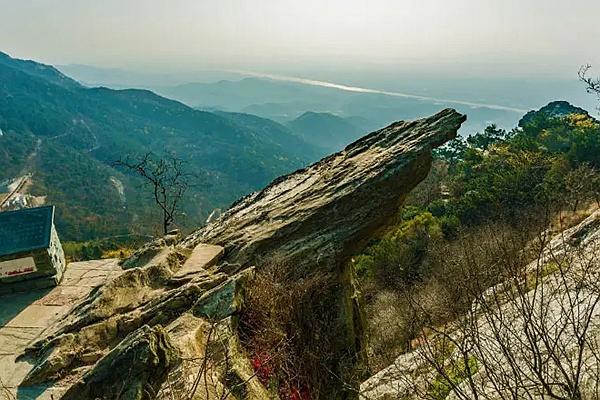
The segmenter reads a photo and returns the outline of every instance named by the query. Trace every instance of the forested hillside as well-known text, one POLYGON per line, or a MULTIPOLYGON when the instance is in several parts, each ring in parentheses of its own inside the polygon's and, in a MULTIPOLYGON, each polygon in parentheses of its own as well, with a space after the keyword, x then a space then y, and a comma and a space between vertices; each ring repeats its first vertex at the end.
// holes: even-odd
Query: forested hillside
POLYGON ((64 238, 81 240, 117 234, 150 233, 154 230, 153 208, 140 187, 140 181, 113 168, 112 163, 119 158, 151 152, 159 156, 170 154, 184 161, 187 172, 195 177, 183 210, 185 216, 179 220, 183 227, 198 226, 214 208, 224 208, 233 200, 262 186, 277 176, 303 166, 317 157, 317 150, 283 129, 274 129, 271 121, 255 118, 250 122, 247 117, 199 111, 144 90, 113 90, 105 88, 86 88, 51 67, 31 61, 17 60, 0 53, 0 128, 4 134, 0 138, 0 182, 27 173, 33 173, 31 193, 47 197, 46 202, 57 205, 59 229, 64 238))
POLYGON ((343 118, 332 114, 326 113, 307 112, 286 124, 293 132, 304 140, 321 148, 326 152, 335 152, 340 150, 360 137, 367 131, 359 126, 351 122, 352 120, 348 118, 343 118))
POLYGON ((544 233, 553 234, 579 222, 600 204, 600 123, 584 110, 564 102, 553 102, 539 110, 528 113, 514 130, 508 132, 491 125, 482 132, 465 138, 458 137, 434 152, 434 163, 429 176, 414 191, 398 215, 393 227, 382 236, 374 238, 365 251, 355 256, 352 264, 362 283, 368 306, 371 368, 376 371, 392 363, 398 355, 411 350, 423 332, 452 321, 470 309, 475 294, 504 280, 509 267, 518 272, 530 259, 530 242, 544 233))

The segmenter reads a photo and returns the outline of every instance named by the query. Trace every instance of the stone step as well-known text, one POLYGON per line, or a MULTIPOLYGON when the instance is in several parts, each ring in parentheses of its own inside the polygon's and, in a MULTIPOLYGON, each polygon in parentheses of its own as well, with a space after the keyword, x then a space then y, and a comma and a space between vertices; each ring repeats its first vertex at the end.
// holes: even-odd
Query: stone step
POLYGON ((208 274, 207 269, 208 269, 216 264, 224 253, 224 247, 201 243, 196 246, 189 257, 185 262, 181 269, 178 270, 173 277, 172 280, 177 281, 183 281, 190 280, 195 276, 208 274))
MULTIPOLYGON (((41 280, 31 280, 19 282, 25 291, 0 295, 0 400, 28 399, 47 400, 60 398, 58 389, 32 388, 18 388, 20 383, 33 367, 33 361, 28 359, 19 360, 18 357, 26 347, 43 336, 52 325, 66 315, 79 301, 87 296, 94 288, 117 276, 122 272, 117 259, 102 260, 71 263, 65 271, 63 281, 56 287, 56 280, 49 282, 54 287, 50 289, 38 289, 46 284, 41 280)), ((18 288, 10 284, 12 289, 18 288)))

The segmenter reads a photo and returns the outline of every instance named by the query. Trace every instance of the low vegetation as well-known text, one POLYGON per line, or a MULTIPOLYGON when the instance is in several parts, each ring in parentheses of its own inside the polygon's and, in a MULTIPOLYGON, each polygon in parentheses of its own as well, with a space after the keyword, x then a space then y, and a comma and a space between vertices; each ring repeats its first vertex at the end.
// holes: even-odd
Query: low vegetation
POLYGON ((542 110, 527 116, 519 127, 509 132, 490 126, 485 131, 464 139, 458 138, 437 151, 430 176, 417 188, 398 216, 398 222, 380 238, 374 239, 364 252, 355 256, 351 262, 362 286, 369 316, 369 357, 371 370, 376 371, 388 365, 400 354, 413 348, 427 330, 454 320, 469 310, 476 294, 511 276, 537 257, 535 239, 546 230, 557 231, 582 220, 591 206, 600 204, 600 124, 588 114, 568 113, 553 117, 542 110))
POLYGON ((123 236, 111 237, 104 239, 100 239, 83 242, 71 242, 69 241, 62 243, 63 250, 68 261, 74 262, 110 258, 117 258, 124 259, 132 255, 135 250, 148 240, 148 237, 132 235, 125 235, 123 236))
POLYGON ((248 288, 246 295, 246 305, 240 320, 240 336, 245 347, 250 354, 251 361, 259 379, 266 387, 282 399, 306 400, 321 398, 334 398, 329 383, 334 373, 344 361, 335 358, 336 332, 330 328, 336 324, 337 312, 329 307, 327 299, 333 291, 331 277, 319 274, 299 280, 293 279, 290 268, 275 263, 261 270, 248 288))
MULTIPOLYGON (((505 253, 506 257, 497 257, 492 267, 498 278, 495 285, 490 286, 489 281, 473 278, 469 284, 459 283, 463 296, 471 299, 471 305, 463 310, 459 317, 445 323, 434 323, 433 319, 426 320, 418 339, 419 344, 411 354, 414 362, 420 365, 421 370, 418 374, 407 373, 399 375, 398 397, 440 400, 452 393, 452 398, 464 400, 479 399, 534 399, 538 398, 569 399, 597 399, 600 392, 600 350, 597 334, 598 323, 597 316, 600 294, 597 283, 597 273, 600 262, 599 244, 590 232, 578 231, 575 237, 560 236, 551 241, 547 232, 542 233, 529 243, 527 255, 533 255, 533 261, 525 267, 517 254, 505 253), (584 247, 572 239, 590 234, 584 247), (480 368, 484 373, 476 375, 480 368)), ((446 261, 454 271, 469 276, 482 268, 477 262, 480 248, 463 246, 456 252, 447 254, 446 261)), ((513 247, 506 244, 506 238, 491 231, 486 235, 497 239, 486 248, 504 251, 513 247)), ((413 299, 412 306, 426 316, 433 316, 426 304, 413 299)))

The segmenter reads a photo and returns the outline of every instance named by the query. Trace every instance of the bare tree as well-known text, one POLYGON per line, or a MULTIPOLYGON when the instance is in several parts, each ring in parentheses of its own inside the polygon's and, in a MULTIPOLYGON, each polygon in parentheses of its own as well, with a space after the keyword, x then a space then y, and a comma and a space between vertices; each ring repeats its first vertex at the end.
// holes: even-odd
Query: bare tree
POLYGON ((153 199, 156 204, 161 209, 163 234, 167 234, 176 217, 180 211, 180 203, 186 192, 189 188, 192 175, 185 172, 184 165, 184 161, 172 155, 161 158, 155 157, 150 151, 143 156, 135 157, 128 156, 124 159, 120 159, 113 163, 113 165, 132 172, 143 178, 148 187, 152 190, 153 199))
MULTIPOLYGON (((569 400, 598 399, 600 394, 600 344, 598 334, 600 327, 600 292, 598 283, 598 269, 600 265, 600 245, 598 237, 582 238, 577 234, 571 237, 562 237, 549 242, 542 234, 537 247, 538 258, 526 267, 518 268, 509 260, 499 260, 499 269, 508 277, 503 283, 487 288, 475 285, 463 289, 472 291, 474 300, 472 308, 456 321, 444 326, 429 326, 415 355, 429 373, 419 372, 421 380, 409 375, 404 376, 403 394, 425 399, 453 398, 458 399, 498 399, 507 400, 544 398, 569 400)), ((465 257, 469 259, 471 250, 465 249, 465 257)))
POLYGON ((586 89, 588 93, 597 95, 599 102, 600 100, 600 78, 594 78, 589 75, 589 70, 590 72, 591 66, 589 65, 583 65, 579 70, 578 75, 580 80, 586 85, 586 89))

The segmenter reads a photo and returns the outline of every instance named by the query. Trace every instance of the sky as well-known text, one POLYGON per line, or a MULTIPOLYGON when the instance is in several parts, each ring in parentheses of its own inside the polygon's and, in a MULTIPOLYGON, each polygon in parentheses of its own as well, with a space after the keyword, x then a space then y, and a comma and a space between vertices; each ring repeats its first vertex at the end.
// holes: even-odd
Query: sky
POLYGON ((272 73, 302 73, 309 77, 313 71, 397 71, 464 74, 493 74, 497 76, 537 75, 562 76, 573 75, 579 65, 587 63, 600 65, 598 45, 600 38, 600 1, 590 0, 251 0, 0 0, 0 50, 20 58, 29 58, 53 64, 82 64, 133 69, 141 71, 191 71, 195 69, 240 69, 272 73))

